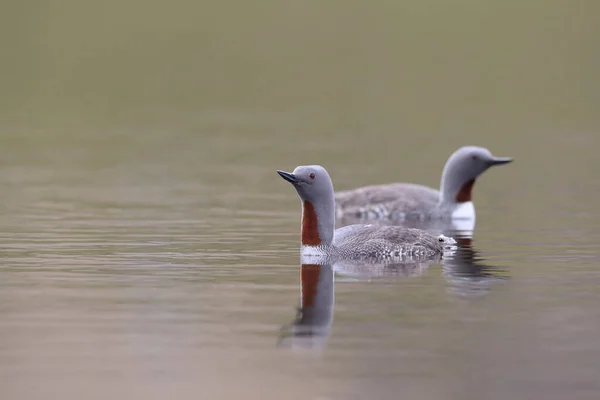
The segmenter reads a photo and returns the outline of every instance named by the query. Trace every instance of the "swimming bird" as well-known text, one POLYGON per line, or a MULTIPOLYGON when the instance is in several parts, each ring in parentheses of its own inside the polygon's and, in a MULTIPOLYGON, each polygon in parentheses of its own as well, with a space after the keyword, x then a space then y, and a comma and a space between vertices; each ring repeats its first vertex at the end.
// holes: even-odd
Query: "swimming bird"
POLYGON ((472 190, 476 179, 490 167, 510 163, 514 159, 507 157, 496 157, 486 148, 475 146, 465 146, 456 150, 448 159, 443 169, 439 191, 422 185, 410 183, 398 183, 366 186, 350 190, 338 191, 335 196, 336 206, 336 214, 337 218, 384 219, 401 221, 408 220, 415 220, 464 219, 475 220, 475 210, 472 200, 472 190))
POLYGON ((344 259, 374 261, 408 257, 428 257, 442 254, 445 249, 452 249, 456 242, 453 238, 442 235, 434 236, 423 230, 398 226, 383 226, 368 224, 353 224, 335 230, 335 200, 333 183, 327 171, 320 165, 297 166, 292 173, 278 170, 279 175, 294 186, 301 200, 302 206, 301 235, 301 255, 329 256, 335 259, 344 259))

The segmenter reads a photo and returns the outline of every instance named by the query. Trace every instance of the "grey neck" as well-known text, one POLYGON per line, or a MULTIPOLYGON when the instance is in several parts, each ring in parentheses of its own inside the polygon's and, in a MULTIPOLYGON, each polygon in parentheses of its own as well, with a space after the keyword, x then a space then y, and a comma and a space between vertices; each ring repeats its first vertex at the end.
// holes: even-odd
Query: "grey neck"
POLYGON ((335 199, 333 191, 320 197, 318 201, 312 202, 318 219, 318 230, 322 246, 329 246, 333 243, 333 239, 335 227, 335 199))
POLYGON ((440 187, 441 199, 440 199, 442 203, 451 204, 455 204, 457 201, 457 196, 464 184, 468 182, 466 171, 462 171, 459 165, 453 164, 450 159, 445 166, 442 174, 440 187))

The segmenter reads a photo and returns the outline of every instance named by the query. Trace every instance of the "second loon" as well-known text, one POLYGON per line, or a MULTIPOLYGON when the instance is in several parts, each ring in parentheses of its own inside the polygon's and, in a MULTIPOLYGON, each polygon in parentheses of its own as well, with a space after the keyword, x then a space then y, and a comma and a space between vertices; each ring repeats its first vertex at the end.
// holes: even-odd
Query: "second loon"
POLYGON ((475 219, 475 211, 472 199, 472 189, 476 179, 490 167, 510 163, 514 159, 507 157, 496 157, 486 148, 475 146, 464 146, 455 151, 448 159, 442 173, 440 191, 422 185, 407 183, 398 183, 366 186, 350 190, 336 192, 335 196, 336 204, 336 214, 338 218, 351 217, 349 218, 404 220, 475 219))

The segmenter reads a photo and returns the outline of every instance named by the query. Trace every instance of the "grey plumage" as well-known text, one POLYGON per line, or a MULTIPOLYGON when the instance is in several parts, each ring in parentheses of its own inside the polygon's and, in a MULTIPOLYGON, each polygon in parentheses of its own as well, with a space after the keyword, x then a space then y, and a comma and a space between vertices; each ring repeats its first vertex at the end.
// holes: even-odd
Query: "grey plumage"
POLYGON ((340 218, 382 219, 403 220, 423 220, 452 219, 452 213, 461 202, 471 201, 471 188, 478 177, 492 166, 510 163, 513 159, 505 157, 494 157, 487 148, 473 146, 464 146, 455 151, 448 159, 443 170, 440 183, 440 190, 417 184, 409 183, 397 183, 365 186, 349 190, 335 192, 336 216, 340 218))
POLYGON ((395 184, 372 185, 358 188, 353 190, 339 191, 335 193, 336 208, 338 216, 373 219, 378 218, 386 218, 400 220, 442 218, 447 208, 440 204, 440 192, 431 188, 422 185, 407 183, 393 183, 395 184))
POLYGON ((400 259, 406 257, 426 258, 442 254, 445 249, 455 249, 456 240, 442 235, 435 236, 423 230, 398 226, 387 226, 358 224, 346 226, 335 230, 335 202, 333 185, 328 173, 323 167, 316 165, 310 166, 299 166, 291 173, 283 171, 277 171, 285 180, 293 184, 304 205, 309 202, 316 216, 303 214, 303 233, 312 245, 303 245, 303 252, 310 253, 318 257, 325 256, 332 260, 341 259, 371 261, 400 259))
POLYGON ((354 224, 340 228, 335 231, 333 243, 335 256, 338 258, 354 260, 403 260, 407 257, 419 258, 441 255, 445 249, 456 243, 454 239, 443 236, 434 236, 422 230, 397 226, 387 226, 354 224))

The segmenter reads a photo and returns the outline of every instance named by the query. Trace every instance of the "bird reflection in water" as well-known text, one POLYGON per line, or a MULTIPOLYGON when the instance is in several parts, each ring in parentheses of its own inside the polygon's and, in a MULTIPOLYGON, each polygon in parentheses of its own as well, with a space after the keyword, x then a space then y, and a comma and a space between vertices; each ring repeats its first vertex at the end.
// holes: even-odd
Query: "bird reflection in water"
POLYGON ((368 280, 378 278, 399 278, 419 276, 427 271, 430 265, 440 263, 442 259, 442 256, 433 257, 404 256, 382 262, 358 262, 350 260, 337 261, 333 266, 335 273, 346 280, 354 279, 359 280, 368 280))
MULTIPOLYGON (((485 264, 485 258, 481 256, 480 252, 473 247, 473 237, 475 226, 475 219, 433 220, 426 220, 418 218, 408 218, 402 221, 386 220, 379 220, 375 222, 382 225, 398 225, 425 230, 434 235, 444 234, 446 236, 452 237, 457 241, 458 249, 451 255, 445 255, 442 264, 445 279, 450 283, 451 291, 461 296, 480 296, 488 293, 493 284, 508 280, 506 269, 485 264)), ((386 266, 379 271, 381 276, 389 276, 396 269, 391 266, 386 266)), ((362 221, 348 217, 337 221, 340 226, 362 221)), ((424 267, 414 268, 415 273, 423 272, 424 267)), ((375 269, 371 266, 371 275, 375 275, 375 269)), ((401 265, 406 273, 406 265, 401 265)), ((352 268, 345 268, 351 271, 352 268)))
POLYGON ((443 234, 452 236, 457 241, 458 249, 452 256, 445 259, 443 265, 443 273, 445 278, 450 285, 450 291, 463 297, 478 297, 487 294, 490 290, 493 284, 503 282, 509 279, 506 270, 502 268, 489 265, 485 263, 485 258, 480 255, 480 252, 473 247, 473 242, 472 231, 445 230, 443 234))
POLYGON ((301 265, 301 299, 295 320, 291 323, 282 327, 277 346, 295 349, 314 349, 323 350, 326 346, 332 329, 335 296, 334 291, 334 273, 347 278, 365 278, 399 276, 412 276, 421 275, 431 263, 439 262, 439 259, 420 260, 415 257, 395 260, 387 263, 354 263, 350 261, 338 261, 333 264, 310 264, 306 263, 301 265))
POLYGON ((300 305, 294 322, 282 328, 278 346, 296 349, 325 349, 330 333, 333 320, 334 298, 334 273, 331 264, 301 264, 301 298, 300 305))
POLYGON ((323 350, 326 346, 332 330, 335 297, 334 292, 334 274, 346 279, 361 279, 410 277, 419 276, 426 272, 432 264, 442 264, 443 273, 453 293, 463 296, 479 296, 488 293, 493 283, 506 280, 507 276, 502 269, 487 265, 482 262, 484 260, 472 246, 472 230, 460 231, 450 229, 439 232, 456 239, 459 248, 448 254, 435 258, 404 257, 379 263, 354 262, 349 260, 337 261, 332 264, 328 263, 301 263, 301 298, 295 321, 282 327, 277 346, 299 350, 323 350))

